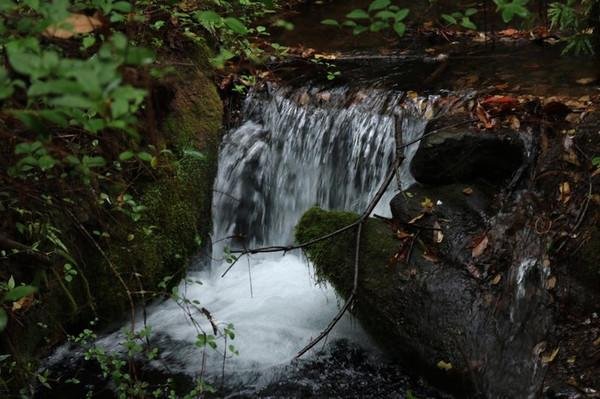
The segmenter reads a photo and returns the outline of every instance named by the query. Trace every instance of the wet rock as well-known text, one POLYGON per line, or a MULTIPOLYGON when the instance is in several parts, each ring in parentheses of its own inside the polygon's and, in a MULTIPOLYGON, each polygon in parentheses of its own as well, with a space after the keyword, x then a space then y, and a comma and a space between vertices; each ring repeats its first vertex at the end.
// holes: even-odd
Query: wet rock
MULTIPOLYGON (((380 220, 369 220, 363 228, 357 304, 355 311, 365 328, 390 352, 444 387, 458 393, 462 397, 472 395, 493 398, 523 398, 535 395, 541 387, 545 368, 534 348, 545 336, 551 320, 549 297, 543 285, 545 281, 537 251, 543 247, 543 240, 518 226, 508 225, 498 229, 498 236, 513 229, 520 232, 515 247, 496 249, 492 243, 488 251, 491 255, 502 254, 503 259, 489 258, 485 262, 495 262, 505 277, 494 283, 483 274, 478 275, 472 270, 481 270, 477 260, 470 258, 471 234, 481 228, 488 208, 485 194, 474 187, 471 196, 462 193, 463 186, 445 187, 450 193, 444 194, 442 189, 412 188, 413 196, 408 202, 397 197, 392 204, 396 217, 410 217, 415 213, 421 194, 436 202, 439 198, 442 205, 436 205, 427 218, 435 218, 443 226, 444 240, 438 244, 427 238, 431 231, 422 231, 423 240, 416 240, 411 255, 402 261, 398 261, 403 245, 392 228, 380 220)), ((308 254, 315 264, 321 277, 328 279, 342 295, 347 295, 352 287, 354 243, 353 231, 332 240, 320 243, 308 249, 308 254)), ((341 227, 353 219, 351 214, 312 209, 305 214, 297 229, 297 240, 305 241, 341 227)), ((423 218, 414 223, 432 223, 432 219, 423 218)), ((523 203, 521 207, 526 212, 529 208, 523 203)), ((498 223, 509 223, 498 218, 498 223)), ((504 245, 509 241, 497 240, 504 245)))
POLYGON ((467 183, 477 181, 486 181, 496 183, 509 178, 522 165, 524 158, 524 147, 517 134, 509 132, 490 132, 472 131, 465 128, 454 128, 445 130, 429 137, 422 142, 411 163, 411 172, 417 181, 427 184, 447 184, 457 182, 467 183))
MULTIPOLYGON (((406 222, 423 215, 420 219, 412 224, 430 229, 436 226, 441 227, 443 237, 438 249, 455 262, 467 262, 471 256, 471 238, 483 229, 486 220, 490 215, 492 193, 489 187, 460 184, 432 187, 425 187, 417 184, 394 197, 390 204, 392 214, 396 220, 406 222), (423 204, 428 201, 434 206, 424 213, 423 204)), ((418 227, 413 227, 409 224, 403 224, 404 228, 420 231, 419 237, 431 243, 433 235, 431 230, 422 230, 418 227)))

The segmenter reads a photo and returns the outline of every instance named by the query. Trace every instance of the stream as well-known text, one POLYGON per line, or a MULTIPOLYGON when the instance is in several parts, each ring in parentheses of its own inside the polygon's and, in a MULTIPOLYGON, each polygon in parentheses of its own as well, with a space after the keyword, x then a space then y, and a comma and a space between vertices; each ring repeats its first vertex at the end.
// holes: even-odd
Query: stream
MULTIPOLYGON (((198 260, 179 286, 179 294, 209 310, 220 329, 233 323, 236 339, 225 342, 217 338, 217 349, 205 351, 194 346, 199 330, 210 331, 212 327, 204 315, 194 314, 195 325, 176 301, 170 300, 148 306, 145 324, 151 327, 151 342, 160 348, 160 357, 151 363, 155 373, 193 378, 201 376, 231 397, 250 396, 405 397, 407 390, 421 398, 447 397, 387 357, 385 351, 375 345, 351 314, 347 313, 335 327, 325 342, 318 345, 297 362, 293 360, 298 351, 323 330, 335 315, 343 301, 326 281, 317 281, 313 265, 299 252, 243 257, 229 270, 230 264, 223 259, 224 251, 269 245, 287 244, 294 242, 294 228, 301 215, 312 206, 362 212, 387 175, 395 154, 394 118, 401 120, 405 142, 413 141, 422 135, 429 119, 436 114, 437 95, 405 101, 402 92, 372 88, 328 87, 310 87, 292 88, 270 85, 249 94, 244 105, 242 125, 226 134, 221 147, 213 200, 213 236, 212 261, 198 260), (224 347, 233 343, 240 354, 232 356, 230 349, 223 364, 224 347)), ((50 364, 75 367, 81 360, 75 348, 63 345, 50 359, 50 364)), ((98 339, 98 345, 111 352, 120 353, 128 325, 98 339)), ((389 202, 398 189, 391 187, 373 213, 390 216, 389 202)), ((407 165, 400 170, 402 187, 415 183, 407 165)), ((404 150, 408 165, 419 145, 414 143, 404 150)), ((139 330, 144 326, 143 318, 140 314, 135 326, 139 330)))

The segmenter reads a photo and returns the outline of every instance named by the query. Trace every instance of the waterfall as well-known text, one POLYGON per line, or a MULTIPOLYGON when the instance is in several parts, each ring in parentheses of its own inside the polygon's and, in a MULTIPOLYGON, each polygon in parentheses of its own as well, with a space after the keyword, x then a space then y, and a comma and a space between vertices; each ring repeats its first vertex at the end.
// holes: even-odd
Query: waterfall
MULTIPOLYGON (((227 359, 225 370, 228 382, 256 386, 267 380, 279 366, 288 364, 295 354, 327 325, 336 313, 340 301, 330 284, 315 284, 313 267, 298 253, 262 255, 242 258, 223 279, 220 274, 230 265, 220 259, 225 246, 282 244, 293 242, 293 230, 301 215, 312 206, 362 212, 388 173, 394 157, 394 117, 401 121, 404 141, 408 144, 423 134, 429 118, 433 116, 436 97, 404 101, 402 93, 376 89, 322 88, 300 89, 269 87, 249 94, 244 107, 244 121, 240 127, 227 133, 221 147, 213 203, 214 243, 211 270, 191 270, 179 286, 179 294, 209 310, 220 328, 231 322, 235 327, 236 338, 226 344, 234 344, 240 353, 227 359), (230 241, 229 236, 244 236, 230 241)), ((161 349, 161 358, 153 363, 158 367, 168 364, 169 372, 182 372, 196 376, 201 373, 218 378, 221 372, 223 342, 218 342, 218 350, 205 353, 194 345, 198 330, 175 301, 170 300, 151 306, 147 312, 147 323, 152 329, 152 339, 161 349)), ((343 338, 375 351, 369 339, 350 314, 346 314, 328 337, 328 343, 343 338)), ((406 159, 400 173, 402 185, 406 187, 414 182, 407 167, 418 146, 418 142, 405 148, 406 159)), ((114 333, 98 341, 107 348, 117 350, 123 333, 114 333)), ((374 212, 389 214, 389 200, 398 188, 392 186, 374 212)), ((211 332, 211 326, 203 315, 196 313, 195 318, 207 332, 211 332)))
MULTIPOLYGON (((305 210, 315 205, 325 208, 360 212, 365 209, 389 172, 395 156, 394 120, 397 116, 402 123, 403 139, 407 144, 422 135, 428 120, 432 115, 436 97, 404 102, 402 93, 375 89, 358 91, 345 87, 330 89, 308 89, 270 88, 265 92, 252 93, 248 98, 245 109, 248 120, 239 128, 231 132, 225 137, 221 152, 213 205, 214 239, 219 240, 231 236, 244 237, 246 245, 285 244, 293 241, 293 228, 305 210)), ((400 180, 404 189, 415 182, 407 167, 419 145, 415 143, 404 149, 406 159, 400 171, 400 180)), ((396 190, 391 187, 374 212, 389 215, 389 201, 396 190)))

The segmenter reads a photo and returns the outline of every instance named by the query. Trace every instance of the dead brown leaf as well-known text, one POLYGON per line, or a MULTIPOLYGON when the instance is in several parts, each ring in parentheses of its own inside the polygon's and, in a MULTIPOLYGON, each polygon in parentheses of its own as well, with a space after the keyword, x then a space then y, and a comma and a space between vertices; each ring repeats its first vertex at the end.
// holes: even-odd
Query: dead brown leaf
POLYGON ((566 205, 570 199, 570 197, 571 191, 569 182, 561 182, 559 186, 559 201, 566 205))
POLYGON ((546 285, 547 289, 551 290, 555 288, 557 282, 557 278, 555 276, 551 276, 553 277, 548 278, 546 282, 546 285))
POLYGON ((597 79, 594 77, 587 77, 585 78, 581 78, 576 80, 577 83, 581 85, 588 85, 594 83, 597 79))
POLYGON ((68 39, 76 35, 89 33, 103 26, 103 23, 96 17, 83 14, 74 13, 58 24, 49 26, 44 32, 44 35, 48 37, 52 37, 60 39, 68 39))
POLYGON ((427 251, 422 254, 422 257, 426 260, 430 262, 435 263, 439 262, 439 258, 435 255, 431 253, 428 251, 427 251))
POLYGON ((492 279, 491 284, 493 285, 498 285, 502 278, 502 274, 498 274, 492 279))
POLYGON ((521 126, 521 122, 520 122, 519 118, 514 115, 510 115, 508 118, 509 126, 510 124, 511 129, 515 130, 519 130, 521 126))
POLYGON ((544 355, 542 358, 542 362, 545 364, 551 363, 556 357, 559 351, 559 348, 556 348, 552 353, 548 355, 544 355))
POLYGON ((397 230, 396 235, 398 239, 403 240, 410 237, 414 237, 412 236, 414 235, 401 230, 397 230))
POLYGON ((444 237, 443 233, 441 229, 441 225, 436 221, 435 221, 432 228, 437 229, 433 231, 433 238, 435 242, 439 244, 440 243, 442 242, 444 237))
POLYGON ((488 239, 487 235, 484 235, 475 245, 472 250, 472 257, 474 258, 478 257, 482 255, 486 249, 489 243, 489 239, 488 239))
POLYGON ((473 189, 470 187, 467 187, 461 191, 464 193, 462 194, 469 195, 473 194, 473 189))
POLYGON ((479 102, 478 102, 475 107, 474 112, 476 118, 481 122, 482 126, 486 129, 491 129, 494 127, 495 123, 492 119, 488 113, 479 102))

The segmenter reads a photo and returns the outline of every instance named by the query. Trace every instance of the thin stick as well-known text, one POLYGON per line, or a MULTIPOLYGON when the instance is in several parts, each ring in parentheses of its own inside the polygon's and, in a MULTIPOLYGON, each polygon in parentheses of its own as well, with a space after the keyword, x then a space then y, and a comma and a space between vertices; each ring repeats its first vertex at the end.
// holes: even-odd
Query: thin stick
POLYGON ((303 348, 299 351, 295 358, 297 359, 314 347, 319 342, 325 338, 354 302, 357 295, 358 285, 359 266, 360 254, 360 245, 363 225, 367 220, 380 200, 383 196, 392 180, 398 173, 398 169, 404 159, 402 137, 398 120, 396 120, 396 157, 391 172, 383 183, 367 208, 356 222, 358 226, 356 234, 354 265, 354 273, 352 290, 343 307, 338 312, 329 324, 316 338, 312 340, 303 348))

